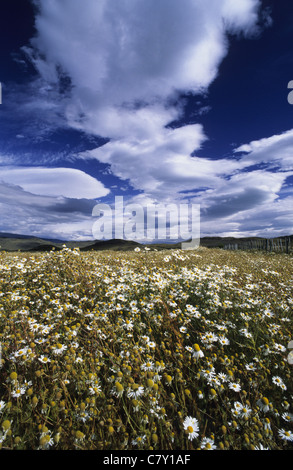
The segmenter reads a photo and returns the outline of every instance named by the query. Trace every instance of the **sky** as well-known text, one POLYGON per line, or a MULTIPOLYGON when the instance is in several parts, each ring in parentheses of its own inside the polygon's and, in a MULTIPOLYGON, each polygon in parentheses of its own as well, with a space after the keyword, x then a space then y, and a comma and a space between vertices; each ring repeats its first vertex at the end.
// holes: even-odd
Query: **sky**
POLYGON ((170 204, 200 207, 200 236, 271 237, 293 234, 293 108, 289 84, 293 77, 293 1, 286 0, 2 0, 0 16, 0 78, 2 93, 0 108, 0 231, 63 240, 89 240, 97 237, 93 230, 96 220, 93 210, 99 203, 114 207, 116 197, 122 197, 125 205, 134 204, 144 207, 170 204))

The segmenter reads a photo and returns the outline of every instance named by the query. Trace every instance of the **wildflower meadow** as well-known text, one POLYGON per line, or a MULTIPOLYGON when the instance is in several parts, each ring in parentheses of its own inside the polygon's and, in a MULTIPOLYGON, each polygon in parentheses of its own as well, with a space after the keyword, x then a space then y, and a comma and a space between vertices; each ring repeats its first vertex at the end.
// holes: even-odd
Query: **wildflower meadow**
POLYGON ((288 450, 293 448, 292 320, 293 300, 293 278, 292 255, 200 248, 192 251, 143 249, 129 252, 110 251, 86 252, 64 247, 61 251, 42 253, 0 253, 0 344, 1 348, 0 389, 0 445, 2 449, 23 450, 219 450, 288 450))

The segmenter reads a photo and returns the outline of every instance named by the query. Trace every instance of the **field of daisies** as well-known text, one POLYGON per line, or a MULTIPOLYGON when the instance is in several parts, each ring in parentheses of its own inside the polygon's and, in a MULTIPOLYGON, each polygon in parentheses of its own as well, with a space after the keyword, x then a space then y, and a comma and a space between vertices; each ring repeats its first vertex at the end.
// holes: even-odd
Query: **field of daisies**
POLYGON ((293 448, 293 416, 292 349, 293 273, 292 256, 283 254, 227 251, 215 249, 153 251, 144 249, 130 252, 82 252, 64 247, 61 251, 33 254, 0 252, 0 445, 2 449, 23 450, 53 449, 58 450, 284 450, 293 448))

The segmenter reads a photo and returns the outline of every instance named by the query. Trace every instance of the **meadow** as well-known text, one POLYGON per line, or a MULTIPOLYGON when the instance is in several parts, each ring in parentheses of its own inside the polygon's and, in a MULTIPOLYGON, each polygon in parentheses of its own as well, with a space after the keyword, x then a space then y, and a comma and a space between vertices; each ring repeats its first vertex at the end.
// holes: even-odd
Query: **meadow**
POLYGON ((82 252, 64 247, 61 251, 51 251, 47 253, 0 253, 0 341, 1 345, 0 392, 0 445, 2 449, 25 450, 153 450, 293 450, 293 401, 292 366, 289 346, 292 339, 293 279, 292 255, 200 248, 194 251, 170 250, 166 251, 140 250, 128 252, 82 252))

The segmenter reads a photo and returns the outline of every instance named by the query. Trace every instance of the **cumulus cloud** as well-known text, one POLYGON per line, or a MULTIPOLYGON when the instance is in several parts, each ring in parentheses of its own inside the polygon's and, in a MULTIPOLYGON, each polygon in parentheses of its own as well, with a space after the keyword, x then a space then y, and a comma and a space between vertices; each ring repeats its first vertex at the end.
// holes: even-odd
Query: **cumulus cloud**
MULTIPOLYGON (((230 175, 220 179, 218 185, 194 196, 193 201, 201 205, 202 223, 202 230, 206 233, 213 235, 220 233, 224 236, 229 236, 237 234, 237 236, 245 236, 249 235, 270 237, 293 232, 293 217, 292 194, 287 189, 287 179, 293 176, 292 164, 289 172, 287 165, 287 156, 283 163, 280 158, 277 170, 275 166, 282 149, 281 144, 279 153, 274 136, 272 138, 264 139, 254 143, 252 147, 248 144, 242 147, 247 150, 253 147, 259 149, 266 144, 266 151, 272 155, 272 162, 267 160, 267 153, 263 150, 262 158, 259 152, 258 158, 253 159, 254 154, 245 155, 238 161, 239 169, 230 175), (257 169, 251 170, 250 165, 256 165, 257 169), (214 224, 217 220, 216 231, 214 224), (262 168, 264 162, 268 164, 262 168), (267 142, 271 142, 272 148, 267 142)), ((288 147, 285 155, 290 155, 288 147)))
POLYGON ((144 192, 146 196, 156 198, 160 201, 181 198, 180 193, 200 188, 220 188, 224 177, 238 171, 246 166, 246 162, 228 158, 216 160, 191 155, 194 149, 199 149, 207 139, 201 125, 194 124, 174 129, 165 129, 159 133, 153 135, 153 139, 146 139, 142 142, 123 139, 111 141, 103 146, 80 155, 86 158, 93 158, 110 165, 113 173, 120 178, 124 180, 128 179, 133 187, 144 192))
POLYGON ((208 85, 215 72, 219 59, 226 51, 222 22, 224 18, 231 20, 231 7, 234 8, 234 23, 240 27, 255 24, 255 19, 247 18, 255 9, 256 1, 243 1, 240 16, 235 3, 221 0, 210 0, 206 3, 183 0, 180 4, 174 0, 146 1, 113 0, 112 2, 89 0, 85 3, 80 0, 49 1, 41 0, 34 2, 40 7, 36 22, 39 36, 32 42, 39 52, 45 54, 46 60, 42 60, 38 55, 32 56, 39 71, 48 81, 58 82, 57 64, 61 65, 63 71, 71 77, 73 85, 81 89, 98 92, 109 88, 110 92, 98 98, 103 101, 117 104, 135 99, 148 99, 156 95, 165 97, 173 88, 190 89, 208 85), (211 49, 212 55, 208 57, 202 53, 211 49), (90 66, 85 74, 84 63, 90 66), (194 73, 195 67, 199 73, 194 73))
POLYGON ((283 133, 265 138, 242 145, 235 149, 234 153, 240 153, 245 154, 245 158, 243 157, 247 165, 251 164, 264 163, 271 168, 278 168, 284 171, 288 171, 292 170, 293 135, 293 128, 283 133))
POLYGON ((141 139, 148 135, 152 128, 161 129, 180 114, 180 107, 174 105, 174 98, 181 92, 199 93, 208 88, 217 75, 219 66, 228 51, 227 32, 253 34, 257 28, 259 0, 243 0, 236 2, 229 0, 210 0, 203 2, 168 0, 129 0, 95 1, 69 0, 57 1, 35 0, 38 10, 36 21, 37 34, 26 51, 43 79, 56 86, 64 76, 70 79, 71 95, 66 104, 66 117, 71 126, 98 135, 115 139, 127 136, 141 139))

